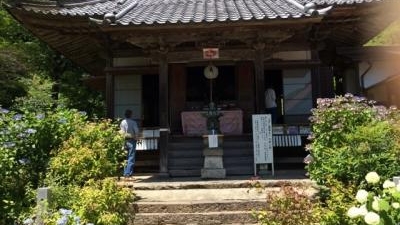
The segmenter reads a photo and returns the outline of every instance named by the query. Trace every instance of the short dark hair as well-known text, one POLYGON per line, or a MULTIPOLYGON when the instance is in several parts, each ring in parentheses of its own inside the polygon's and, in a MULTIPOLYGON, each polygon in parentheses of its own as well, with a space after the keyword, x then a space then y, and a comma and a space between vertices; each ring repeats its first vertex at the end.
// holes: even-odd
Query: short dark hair
POLYGON ((124 112, 126 113, 124 114, 126 118, 130 118, 131 117, 133 113, 132 110, 128 109, 124 112))

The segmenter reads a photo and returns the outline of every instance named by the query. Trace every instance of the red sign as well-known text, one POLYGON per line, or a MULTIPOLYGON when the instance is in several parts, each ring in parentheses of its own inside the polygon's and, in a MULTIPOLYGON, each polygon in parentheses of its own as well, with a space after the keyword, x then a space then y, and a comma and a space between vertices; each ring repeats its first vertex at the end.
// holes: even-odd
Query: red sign
POLYGON ((203 51, 203 58, 206 59, 218 59, 219 57, 219 49, 217 48, 204 48, 203 51))

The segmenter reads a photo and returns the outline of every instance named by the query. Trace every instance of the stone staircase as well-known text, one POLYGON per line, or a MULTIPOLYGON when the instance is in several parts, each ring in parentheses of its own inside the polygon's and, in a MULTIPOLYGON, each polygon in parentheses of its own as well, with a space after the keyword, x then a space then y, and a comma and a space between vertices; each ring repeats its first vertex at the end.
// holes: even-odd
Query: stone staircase
MULTIPOLYGON (((257 224, 257 220, 252 215, 252 211, 265 209, 266 203, 266 192, 277 191, 283 185, 289 185, 300 188, 304 188, 308 190, 310 195, 315 192, 311 181, 304 179, 292 179, 258 180, 258 182, 266 188, 260 189, 252 188, 253 181, 243 178, 237 179, 231 178, 223 180, 201 180, 197 178, 187 178, 178 180, 170 178, 167 180, 154 180, 147 178, 142 179, 139 177, 135 182, 123 184, 133 188, 138 199, 133 206, 133 210, 135 214, 135 219, 130 225, 186 225, 247 224, 257 224)), ((294 174, 293 177, 299 176, 294 174)))
MULTIPOLYGON (((201 137, 181 137, 175 136, 170 138, 168 146, 168 169, 171 177, 198 177, 200 176, 204 161, 203 152, 204 145, 201 137)), ((254 174, 253 144, 252 135, 241 135, 237 136, 224 136, 224 139, 222 147, 224 151, 223 161, 227 176, 237 176, 250 175, 254 174)), ((274 163, 276 169, 304 169, 303 159, 307 153, 303 147, 274 147, 274 163)))

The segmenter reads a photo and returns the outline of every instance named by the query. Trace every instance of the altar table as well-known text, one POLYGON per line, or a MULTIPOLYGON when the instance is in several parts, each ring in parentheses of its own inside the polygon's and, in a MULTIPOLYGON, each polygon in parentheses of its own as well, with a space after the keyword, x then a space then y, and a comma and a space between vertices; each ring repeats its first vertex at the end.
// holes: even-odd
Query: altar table
MULTIPOLYGON (((207 111, 185 111, 181 113, 182 129, 184 135, 200 135, 207 134, 206 118, 204 115, 207 111)), ((224 114, 219 118, 220 126, 220 130, 222 134, 229 134, 233 135, 242 134, 243 128, 243 114, 242 110, 222 110, 217 112, 224 114)))

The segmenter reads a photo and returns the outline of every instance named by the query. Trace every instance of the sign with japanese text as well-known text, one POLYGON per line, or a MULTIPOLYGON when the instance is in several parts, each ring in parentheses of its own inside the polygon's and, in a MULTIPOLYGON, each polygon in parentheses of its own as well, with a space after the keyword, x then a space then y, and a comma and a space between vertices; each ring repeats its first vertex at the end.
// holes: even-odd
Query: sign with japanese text
POLYGON ((271 114, 258 114, 256 115, 252 115, 253 140, 254 160, 254 164, 264 164, 273 163, 273 144, 272 131, 271 114))
POLYGON ((216 135, 208 135, 208 140, 209 146, 207 147, 212 148, 217 148, 218 146, 218 136, 216 135))

